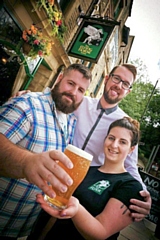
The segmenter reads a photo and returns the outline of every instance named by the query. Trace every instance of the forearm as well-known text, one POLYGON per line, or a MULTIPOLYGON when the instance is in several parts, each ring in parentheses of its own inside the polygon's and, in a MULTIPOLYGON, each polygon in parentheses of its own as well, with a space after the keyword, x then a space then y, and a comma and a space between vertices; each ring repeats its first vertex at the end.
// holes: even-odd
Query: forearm
POLYGON ((126 209, 125 205, 122 209, 122 202, 116 199, 112 198, 109 201, 101 213, 94 217, 80 204, 79 203, 78 199, 72 196, 69 200, 68 205, 67 203, 67 208, 61 211, 59 211, 48 205, 41 194, 38 194, 36 197, 37 202, 40 203, 41 207, 49 214, 54 217, 62 219, 66 219, 71 218, 76 228, 83 237, 87 240, 103 240, 120 231, 127 226, 132 223, 132 218, 129 210, 126 209), (125 214, 124 212, 125 209, 125 214))
POLYGON ((72 167, 72 163, 68 157, 63 153, 61 151, 55 150, 39 153, 34 153, 22 148, 18 147, 11 142, 4 136, 0 133, 0 140, 3 144, 0 145, 0 176, 19 179, 20 178, 25 178, 29 182, 35 185, 41 189, 44 193, 51 197, 55 196, 54 190, 47 184, 48 182, 56 189, 62 192, 66 191, 68 186, 72 184, 72 180, 70 176, 66 173, 64 169, 59 166, 55 160, 61 161, 66 167, 70 168, 72 167))
POLYGON ((1 141, 0 150, 0 176, 14 178, 25 178, 23 170, 24 168, 24 159, 28 156, 32 155, 32 153, 24 149, 20 148, 14 144, 9 140, 2 134, 0 132, 0 143, 1 141))
POLYGON ((104 239, 109 236, 106 235, 106 229, 104 229, 103 225, 94 217, 87 211, 86 210, 80 203, 79 205, 79 209, 77 213, 72 219, 73 222, 75 226, 82 236, 87 240, 104 239))

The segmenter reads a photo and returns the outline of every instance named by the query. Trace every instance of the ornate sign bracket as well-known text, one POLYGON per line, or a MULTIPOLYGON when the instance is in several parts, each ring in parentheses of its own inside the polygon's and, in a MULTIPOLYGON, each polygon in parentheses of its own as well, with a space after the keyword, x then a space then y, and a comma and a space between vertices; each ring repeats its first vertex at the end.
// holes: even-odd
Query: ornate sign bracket
POLYGON ((82 14, 81 16, 80 14, 80 18, 82 18, 88 20, 93 20, 97 22, 98 23, 102 23, 107 25, 110 26, 120 25, 122 23, 117 21, 116 20, 111 18, 108 16, 100 17, 100 15, 96 14, 98 15, 87 16, 82 14))

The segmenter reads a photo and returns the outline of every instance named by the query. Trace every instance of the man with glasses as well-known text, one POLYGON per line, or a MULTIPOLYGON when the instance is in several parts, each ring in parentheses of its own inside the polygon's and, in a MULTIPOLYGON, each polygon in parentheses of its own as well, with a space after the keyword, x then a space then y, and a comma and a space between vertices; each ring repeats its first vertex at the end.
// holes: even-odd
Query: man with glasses
POLYGON ((123 81, 119 76, 114 74, 111 74, 109 75, 114 83, 118 84, 122 82, 122 88, 125 90, 131 89, 132 87, 128 81, 123 81))

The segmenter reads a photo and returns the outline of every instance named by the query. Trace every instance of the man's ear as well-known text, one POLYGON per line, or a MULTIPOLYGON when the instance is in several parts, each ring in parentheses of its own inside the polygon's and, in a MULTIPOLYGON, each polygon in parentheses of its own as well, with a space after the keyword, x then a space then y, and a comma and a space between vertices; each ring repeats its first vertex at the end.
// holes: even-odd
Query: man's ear
POLYGON ((126 96, 133 90, 129 89, 128 89, 126 93, 126 96))
POLYGON ((105 77, 104 84, 106 84, 109 78, 109 75, 106 75, 105 77))
POLYGON ((51 89, 53 89, 56 84, 61 81, 63 77, 63 73, 60 73, 57 78, 51 89))
POLYGON ((63 77, 63 73, 60 73, 58 76, 57 81, 56 79, 56 83, 60 82, 61 81, 63 77))

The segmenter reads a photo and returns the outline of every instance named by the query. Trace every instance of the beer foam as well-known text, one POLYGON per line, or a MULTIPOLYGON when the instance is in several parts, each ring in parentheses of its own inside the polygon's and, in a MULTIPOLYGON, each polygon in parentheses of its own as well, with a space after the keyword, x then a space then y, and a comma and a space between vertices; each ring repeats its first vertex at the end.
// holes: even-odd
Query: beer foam
POLYGON ((68 150, 69 150, 74 153, 80 156, 89 160, 90 161, 92 161, 93 157, 92 155, 77 147, 70 144, 68 144, 66 148, 68 150))

